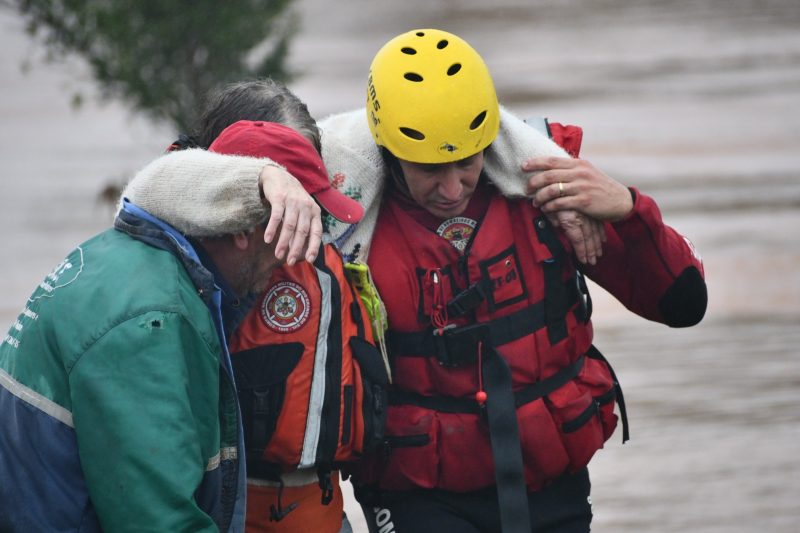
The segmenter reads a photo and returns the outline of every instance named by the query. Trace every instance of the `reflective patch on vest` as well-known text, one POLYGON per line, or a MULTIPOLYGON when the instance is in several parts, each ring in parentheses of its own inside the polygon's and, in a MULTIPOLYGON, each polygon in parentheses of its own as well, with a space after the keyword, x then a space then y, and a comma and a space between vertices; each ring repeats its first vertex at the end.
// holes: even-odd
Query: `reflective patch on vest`
POLYGON ((477 225, 477 221, 466 217, 455 217, 444 221, 436 230, 437 234, 445 239, 458 250, 463 252, 469 242, 472 235, 477 225))
POLYGON ((266 326, 277 333, 289 333, 299 330, 308 320, 311 310, 310 297, 304 288, 298 284, 290 281, 282 281, 272 286, 267 292, 262 302, 261 311, 261 316, 266 326))

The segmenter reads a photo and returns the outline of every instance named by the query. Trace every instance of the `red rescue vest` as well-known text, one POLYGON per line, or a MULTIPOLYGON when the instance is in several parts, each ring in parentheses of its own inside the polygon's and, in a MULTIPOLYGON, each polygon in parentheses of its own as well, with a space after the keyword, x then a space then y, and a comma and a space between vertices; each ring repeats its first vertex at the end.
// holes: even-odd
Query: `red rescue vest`
POLYGON ((332 245, 324 245, 314 263, 304 262, 276 269, 269 285, 230 340, 230 348, 245 429, 248 476, 277 480, 281 472, 316 466, 324 473, 360 457, 382 441, 386 409, 386 387, 388 380, 382 357, 376 348, 366 312, 360 299, 346 277, 341 256, 332 245))
POLYGON ((510 380, 524 467, 524 483, 534 491, 566 472, 582 469, 613 432, 617 421, 612 404, 619 391, 609 365, 591 345, 592 334, 586 286, 545 217, 526 200, 511 200, 495 195, 463 255, 440 236, 422 226, 391 199, 384 204, 373 239, 369 263, 389 316, 389 344, 394 370, 384 452, 377 456, 365 480, 391 490, 434 488, 462 492, 496 485, 489 426, 484 406, 475 399, 488 372, 481 360, 498 354, 510 371, 510 380), (433 314, 447 323, 432 326, 433 314))

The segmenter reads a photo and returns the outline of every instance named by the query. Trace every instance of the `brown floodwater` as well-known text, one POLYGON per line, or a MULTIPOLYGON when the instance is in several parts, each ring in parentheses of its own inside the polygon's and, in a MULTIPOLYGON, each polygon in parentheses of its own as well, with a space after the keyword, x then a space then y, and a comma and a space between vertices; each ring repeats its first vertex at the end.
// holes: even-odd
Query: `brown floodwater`
MULTIPOLYGON (((522 116, 544 116, 586 128, 582 155, 622 182, 639 187, 658 200, 667 222, 692 239, 704 259, 711 301, 705 321, 694 329, 672 330, 631 315, 607 295, 595 289, 596 344, 613 363, 625 390, 633 439, 623 446, 615 435, 591 463, 596 532, 795 532, 800 522, 800 357, 800 235, 800 4, 795 0, 671 0, 646 2, 555 0, 410 0, 388 4, 363 0, 296 0, 301 25, 290 55, 298 76, 291 85, 318 117, 362 105, 365 74, 371 57, 385 40, 404 30, 435 26, 464 36, 482 53, 494 75, 502 103, 522 116)), ((170 143, 175 133, 130 114, 120 103, 98 104, 85 68, 76 60, 67 65, 43 65, 43 51, 22 32, 22 22, 9 11, 0 11, 0 238, 3 262, 0 280, 0 322, 10 324, 32 288, 77 243, 110 224, 113 212, 96 198, 106 183, 121 182, 170 143), (68 103, 76 91, 86 95, 84 108, 74 112, 68 103)), ((353 505, 347 504, 357 531, 365 531, 353 505)))

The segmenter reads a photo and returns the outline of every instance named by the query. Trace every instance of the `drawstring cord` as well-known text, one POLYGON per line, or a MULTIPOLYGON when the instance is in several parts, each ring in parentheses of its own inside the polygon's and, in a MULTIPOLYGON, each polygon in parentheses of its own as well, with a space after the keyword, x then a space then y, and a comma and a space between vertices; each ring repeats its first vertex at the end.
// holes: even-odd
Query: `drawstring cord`
POLYGON ((445 297, 444 292, 444 287, 440 282, 440 276, 439 269, 426 271, 426 279, 433 287, 433 299, 431 315, 431 321, 434 327, 438 329, 440 335, 448 323, 447 305, 444 301, 445 297))
POLYGON ((282 505, 282 496, 284 488, 284 483, 282 479, 280 479, 277 498, 277 509, 274 504, 270 506, 270 516, 269 520, 277 522, 281 520, 298 506, 298 502, 293 502, 284 509, 282 505))
POLYGON ((483 388, 482 371, 482 354, 483 342, 479 340, 478 345, 478 359, 477 363, 478 379, 478 390, 475 395, 475 398, 479 405, 483 406, 487 399, 487 394, 483 388))

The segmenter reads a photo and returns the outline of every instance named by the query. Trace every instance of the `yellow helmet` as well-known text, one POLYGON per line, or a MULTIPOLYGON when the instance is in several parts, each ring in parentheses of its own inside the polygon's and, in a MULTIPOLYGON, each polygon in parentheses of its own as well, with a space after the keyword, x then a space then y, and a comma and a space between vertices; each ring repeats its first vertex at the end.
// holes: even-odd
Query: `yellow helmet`
POLYGON ((477 52, 461 38, 444 31, 432 29, 420 29, 401 34, 385 44, 373 59, 368 80, 366 109, 369 126, 375 142, 399 158, 418 163, 447 163, 466 158, 483 150, 495 139, 499 128, 499 107, 493 82, 485 63, 477 52))

